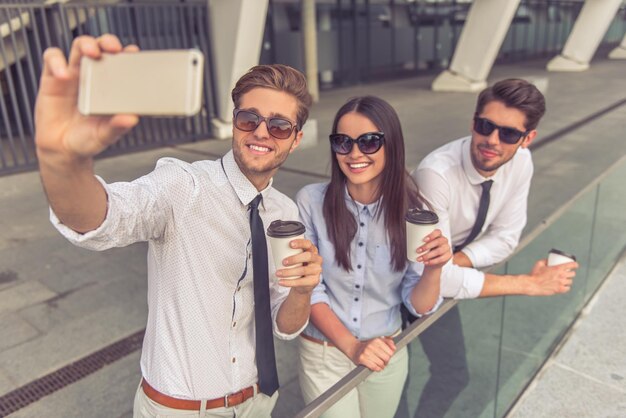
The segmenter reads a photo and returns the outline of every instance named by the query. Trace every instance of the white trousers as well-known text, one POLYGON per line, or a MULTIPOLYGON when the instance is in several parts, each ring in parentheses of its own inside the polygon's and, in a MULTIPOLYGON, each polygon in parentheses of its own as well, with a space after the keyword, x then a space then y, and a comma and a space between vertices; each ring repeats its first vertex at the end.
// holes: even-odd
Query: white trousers
MULTIPOLYGON (((382 372, 373 372, 368 378, 329 409, 321 417, 326 418, 393 418, 399 403, 408 373, 408 352, 406 347, 394 354, 389 363, 382 372)), ((308 404, 337 382, 357 366, 338 349, 299 337, 299 381, 304 400, 308 404)))
POLYGON ((140 384, 137 390, 134 401, 133 418, 170 418, 179 417, 220 418, 224 417, 235 418, 269 418, 278 398, 278 391, 270 397, 264 394, 259 393, 255 396, 236 406, 225 408, 225 407, 210 409, 203 411, 173 409, 159 404, 147 397, 140 384))

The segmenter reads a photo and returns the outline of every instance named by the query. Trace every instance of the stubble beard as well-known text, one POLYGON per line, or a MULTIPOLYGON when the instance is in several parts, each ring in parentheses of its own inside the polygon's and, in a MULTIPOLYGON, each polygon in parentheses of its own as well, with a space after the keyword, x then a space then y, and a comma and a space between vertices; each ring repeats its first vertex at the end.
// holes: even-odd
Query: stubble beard
MULTIPOLYGON (((275 154, 274 158, 259 166, 254 164, 250 164, 246 162, 240 147, 233 146, 233 156, 241 172, 248 177, 253 176, 251 177, 271 176, 286 160, 289 154, 289 148, 283 152, 275 154)), ((245 145, 241 145, 241 147, 245 147, 245 145)))
POLYGON ((472 162, 475 168, 482 171, 487 172, 494 172, 502 166, 509 162, 514 156, 517 151, 517 149, 511 154, 509 158, 501 160, 490 165, 483 164, 479 158, 480 153, 479 146, 475 145, 476 146, 472 145, 470 154, 472 162))

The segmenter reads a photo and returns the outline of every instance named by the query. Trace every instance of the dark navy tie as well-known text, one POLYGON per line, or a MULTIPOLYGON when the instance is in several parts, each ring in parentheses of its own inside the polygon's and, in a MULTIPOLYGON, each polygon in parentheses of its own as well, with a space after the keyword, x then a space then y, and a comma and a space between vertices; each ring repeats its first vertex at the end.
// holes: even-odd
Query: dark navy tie
POLYGON ((263 196, 259 194, 250 204, 250 220, 252 255, 255 310, 256 360, 258 375, 259 390, 270 397, 278 389, 279 385, 275 357, 270 302, 268 260, 268 254, 264 228, 258 209, 263 196))
POLYGON ((454 252, 460 251, 467 245, 473 241, 478 235, 482 229, 485 222, 489 206, 490 200, 490 190, 494 180, 488 180, 481 184, 482 189, 477 216, 475 223, 469 235, 463 243, 459 245, 454 248, 454 252))

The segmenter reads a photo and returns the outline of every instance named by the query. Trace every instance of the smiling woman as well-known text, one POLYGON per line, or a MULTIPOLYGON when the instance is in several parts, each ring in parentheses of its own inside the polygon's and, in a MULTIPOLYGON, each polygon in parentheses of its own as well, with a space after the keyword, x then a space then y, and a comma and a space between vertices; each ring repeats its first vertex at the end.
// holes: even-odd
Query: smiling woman
POLYGON ((310 402, 360 364, 378 372, 326 412, 323 417, 393 417, 408 371, 408 356, 405 348, 397 352, 392 337, 401 329, 400 306, 404 303, 411 312, 419 315, 433 310, 438 306, 441 266, 452 256, 447 241, 437 229, 420 248, 428 253, 407 263, 404 217, 409 206, 424 207, 416 186, 405 171, 404 144, 400 123, 394 108, 378 97, 367 96, 351 99, 337 111, 330 137, 332 173, 330 183, 308 185, 296 197, 302 222, 306 225, 306 236, 318 247, 323 259, 322 273, 325 280, 313 291, 310 323, 300 338, 300 384, 305 401, 310 402))

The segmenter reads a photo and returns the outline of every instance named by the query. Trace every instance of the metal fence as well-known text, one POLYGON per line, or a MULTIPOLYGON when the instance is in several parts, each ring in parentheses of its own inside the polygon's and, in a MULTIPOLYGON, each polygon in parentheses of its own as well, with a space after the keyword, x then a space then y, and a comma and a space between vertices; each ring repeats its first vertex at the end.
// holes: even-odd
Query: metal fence
MULTIPOLYGON (((413 75, 439 71, 448 67, 472 3, 455 1, 397 0, 320 0, 316 5, 318 28, 318 63, 322 88, 331 88, 406 75, 413 75)), ((553 56, 560 52, 583 5, 583 1, 565 0, 521 0, 497 59, 498 63, 553 56)), ((261 59, 261 63, 280 62, 304 69, 300 24, 300 1, 270 0, 264 43, 261 59)), ((626 6, 622 6, 604 40, 605 43, 619 43, 626 29, 626 6)))
POLYGON ((210 119, 216 113, 211 56, 208 35, 208 9, 206 3, 125 3, 111 4, 75 3, 43 5, 36 1, 13 0, 14 4, 0 4, 0 175, 36 168, 37 163, 34 148, 34 131, 33 110, 42 64, 41 54, 47 47, 54 46, 59 47, 67 53, 74 37, 86 34, 96 36, 106 33, 116 34, 124 44, 135 43, 145 50, 176 48, 197 48, 205 54, 206 59, 202 110, 197 116, 186 118, 142 118, 138 127, 104 154, 108 155, 167 144, 190 141, 211 136, 210 119))

